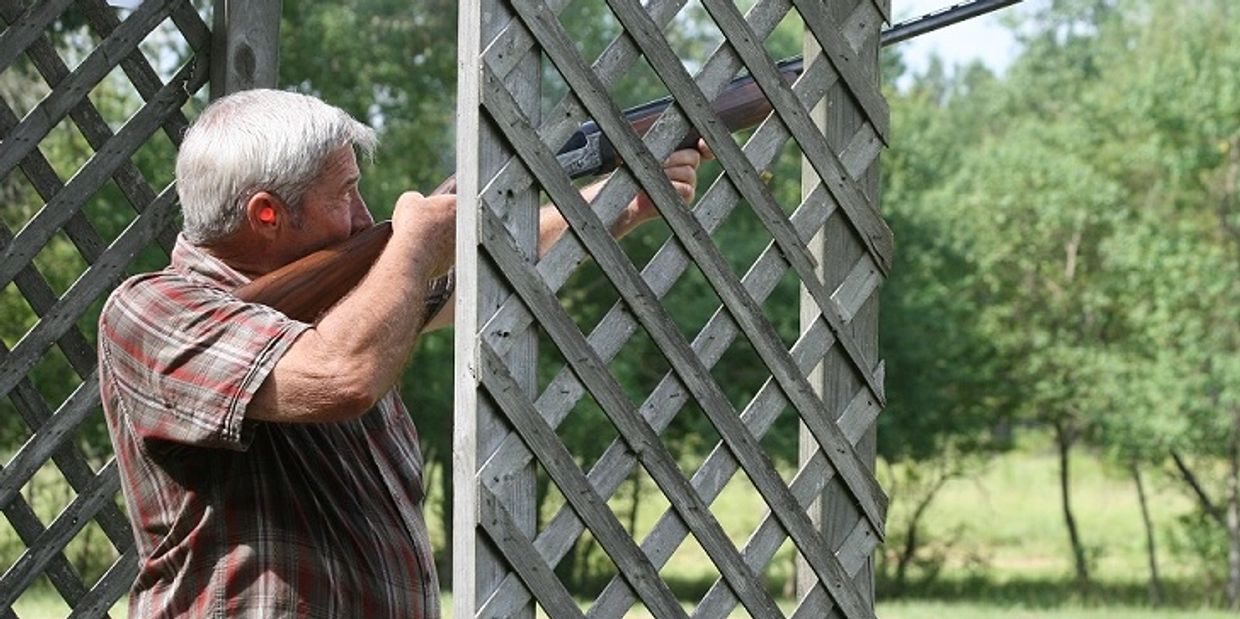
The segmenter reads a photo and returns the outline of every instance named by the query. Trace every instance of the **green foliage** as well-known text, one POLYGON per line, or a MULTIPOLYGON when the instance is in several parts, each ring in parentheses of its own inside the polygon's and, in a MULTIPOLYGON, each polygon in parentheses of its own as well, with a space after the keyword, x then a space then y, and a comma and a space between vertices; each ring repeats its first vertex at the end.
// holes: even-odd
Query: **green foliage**
MULTIPOLYGON (((1067 426, 1110 459, 1158 470, 1171 449, 1193 454, 1206 488, 1221 499, 1225 452, 1240 411, 1240 189, 1240 16, 1231 0, 1054 0, 1008 18, 1022 48, 1010 70, 998 77, 979 64, 952 69, 936 62, 899 89, 893 86, 905 71, 897 50, 885 50, 881 58, 895 137, 882 159, 882 206, 899 244, 894 266, 882 293, 881 340, 889 405, 880 418, 879 453, 900 471, 969 469, 1010 444, 1010 428, 1049 423, 1067 426)), ((456 3, 367 0, 344 5, 290 0, 283 3, 280 83, 337 104, 377 128, 383 144, 375 161, 364 165, 362 190, 377 217, 386 217, 401 191, 428 191, 453 171, 456 3)), ((430 465, 446 472, 451 464, 452 333, 424 337, 400 386, 418 425, 430 465)), ((1193 557, 1193 574, 1217 583, 1222 577, 1222 531, 1215 521, 1190 513, 1164 525, 1177 557, 1193 557)), ((559 293, 564 305, 587 332, 618 298, 595 266, 587 263, 559 293)), ((669 372, 651 341, 639 334, 609 367, 637 403, 669 372)), ((720 303, 702 274, 690 268, 666 299, 683 333, 693 337, 720 303)), ((736 408, 743 407, 767 375, 742 336, 712 372, 736 408)), ((594 461, 615 435, 600 409, 587 399, 572 412, 559 432, 585 464, 594 461)), ((620 30, 603 3, 573 2, 562 17, 587 59, 593 59, 620 30)), ((741 273, 770 238, 743 202, 713 237, 741 273)), ((721 40, 695 2, 666 30, 692 73, 721 40)), ((666 443, 685 462, 697 462, 718 440, 705 416, 690 403, 668 429, 666 443)), ((86 265, 68 239, 57 236, 34 262, 57 292, 69 287, 86 265)), ((39 147, 66 179, 92 153, 81 134, 64 122, 39 147)), ((133 208, 111 184, 86 209, 105 241, 116 237, 133 217, 133 208)), ((3 222, 15 231, 43 204, 18 172, 0 183, 3 222)), ((0 94, 21 114, 47 92, 24 59, 0 76, 0 94)), ((0 339, 11 348, 37 318, 14 286, 0 292, 0 339)), ((797 283, 786 277, 765 304, 781 336, 790 343, 798 334, 797 283)), ((78 382, 58 352, 31 373, 47 400, 60 402, 78 382)), ((622 107, 662 96, 667 91, 649 68, 640 62, 615 88, 622 107)), ((139 169, 159 187, 171 178, 172 144, 162 135, 134 157, 139 169)), ((797 203, 800 159, 791 147, 773 164, 771 189, 783 204, 797 203)), ((91 94, 109 122, 122 120, 140 103, 130 89, 111 81, 91 94)), ((51 29, 65 57, 81 57, 92 38, 75 12, 51 29)), ((782 465, 797 459, 796 425, 785 413, 763 443, 782 465)), ((669 238, 667 226, 655 223, 623 242, 636 264, 644 264, 669 238)), ((789 17, 766 43, 776 58, 800 52, 800 23, 789 17)), ((14 450, 26 433, 9 401, 0 402, 0 450, 14 450)), ((929 557, 959 571, 950 550, 952 527, 929 527, 929 557)), ((543 111, 559 102, 565 88, 552 65, 542 62, 543 111)), ((564 365, 547 344, 540 347, 541 385, 564 365)), ((995 529, 1015 537, 1040 533, 1012 523, 995 529)), ((82 441, 100 445, 103 424, 94 422, 82 441)), ((165 258, 154 251, 135 270, 157 269, 165 258)), ((704 167, 699 196, 719 172, 714 164, 704 167)), ((1111 541, 1104 541, 1099 570, 1113 564, 1111 541)), ((894 496, 896 513, 916 497, 908 492, 894 496)), ((446 483, 432 495, 450 497, 449 475, 435 475, 446 483)), ((78 324, 93 339, 94 312, 78 324)), ((971 511, 948 492, 949 510, 971 511)))

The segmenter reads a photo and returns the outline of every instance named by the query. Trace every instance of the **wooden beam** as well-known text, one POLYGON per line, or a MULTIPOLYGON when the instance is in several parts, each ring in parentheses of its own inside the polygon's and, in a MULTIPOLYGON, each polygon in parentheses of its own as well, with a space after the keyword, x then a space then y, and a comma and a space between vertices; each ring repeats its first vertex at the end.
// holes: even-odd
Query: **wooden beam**
POLYGON ((231 93, 256 88, 275 88, 278 82, 279 32, 282 0, 214 0, 214 34, 211 53, 212 65, 210 84, 210 96, 213 100, 231 93))

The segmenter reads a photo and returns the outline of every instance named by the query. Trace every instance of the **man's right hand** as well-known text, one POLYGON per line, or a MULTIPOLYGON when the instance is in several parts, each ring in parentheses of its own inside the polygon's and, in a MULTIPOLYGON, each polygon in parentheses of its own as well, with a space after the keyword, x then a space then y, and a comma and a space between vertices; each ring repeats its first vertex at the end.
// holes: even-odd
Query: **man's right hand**
POLYGON ((430 278, 438 277, 446 273, 455 262, 455 239, 456 195, 442 195, 426 197, 416 192, 406 192, 397 200, 392 217, 393 237, 403 239, 418 244, 418 256, 424 260, 430 278))

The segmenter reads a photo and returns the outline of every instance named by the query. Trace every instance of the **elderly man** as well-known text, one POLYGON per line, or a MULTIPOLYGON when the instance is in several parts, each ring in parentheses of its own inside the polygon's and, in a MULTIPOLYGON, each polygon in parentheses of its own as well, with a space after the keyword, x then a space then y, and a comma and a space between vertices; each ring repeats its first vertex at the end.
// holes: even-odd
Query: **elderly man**
MULTIPOLYGON (((230 290, 313 251, 341 241, 374 223, 358 191, 359 171, 354 150, 372 153, 375 133, 340 110, 308 96, 260 89, 225 97, 208 107, 186 135, 176 165, 185 226, 165 271, 133 277, 115 290, 102 311, 99 336, 100 385, 140 559, 130 601, 130 616, 184 616, 437 617, 438 589, 422 508, 421 458, 415 426, 393 387, 419 334, 451 322, 451 302, 435 316, 428 315, 427 283, 449 272, 454 258, 455 197, 405 193, 394 206, 392 239, 361 284, 313 324, 298 322, 269 307, 240 301, 230 290)), ((665 172, 687 202, 693 196, 701 152, 680 151, 667 160, 665 172)), ((540 250, 548 248, 567 226, 554 208, 544 207, 540 219, 540 250)), ((631 202, 616 232, 620 235, 655 215, 644 196, 631 202)))

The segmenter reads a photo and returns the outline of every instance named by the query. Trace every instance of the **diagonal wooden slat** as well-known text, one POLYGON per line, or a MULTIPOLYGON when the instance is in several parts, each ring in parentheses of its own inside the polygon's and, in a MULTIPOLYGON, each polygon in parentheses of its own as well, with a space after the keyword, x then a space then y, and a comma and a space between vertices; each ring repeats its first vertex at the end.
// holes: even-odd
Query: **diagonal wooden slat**
MULTIPOLYGON (((87 98, 78 103, 68 114, 93 149, 100 151, 113 135, 110 127, 87 98)), ((137 212, 141 212, 156 196, 138 168, 125 160, 111 177, 137 212)), ((26 52, 49 86, 54 88, 71 74, 46 37, 40 37, 26 52)), ((64 187, 36 148, 21 163, 24 172, 46 203, 64 187)), ((145 100, 151 100, 163 85, 137 48, 119 63, 145 100)), ((65 226, 65 231, 88 262, 93 262, 102 243, 79 212, 65 226)), ((79 3, 94 28, 105 36, 111 33, 118 22, 113 10, 88 3, 79 3)), ((174 145, 178 147, 189 122, 177 109, 164 121, 164 131, 174 145)), ((19 122, 5 104, 1 109, 0 132, 6 134, 19 122)), ((157 238, 165 252, 170 252, 175 240, 175 230, 167 230, 157 238)), ((186 11, 186 5, 182 1, 172 13, 177 22, 193 23, 180 15, 186 11)), ((7 3, 0 3, 0 12, 12 10, 7 3)), ((189 11, 197 20, 197 14, 190 6, 189 11)))
POLYGON ((560 305, 558 300, 533 270, 527 267, 501 222, 485 211, 482 215, 484 245, 501 271, 529 306, 582 381, 588 385, 602 409, 675 508, 675 512, 695 536, 732 588, 744 602, 751 614, 760 617, 783 617, 773 600, 750 571, 744 568, 740 557, 706 504, 683 477, 670 453, 662 446, 656 433, 640 416, 617 382, 560 305))
POLYGON ((528 539, 520 529, 499 498, 484 484, 478 484, 478 490, 481 495, 479 503, 481 525, 490 538, 514 569, 516 577, 522 579, 544 608, 554 617, 584 617, 571 595, 555 575, 553 569, 543 562, 528 539))
MULTIPOLYGON (((13 281, 37 317, 42 318, 54 307, 59 298, 32 263, 20 270, 13 281)), ((95 368, 95 353, 93 347, 75 325, 67 330, 56 343, 65 356, 71 368, 80 376, 85 376, 95 368)), ((12 238, 7 226, 0 224, 0 249, 6 247, 12 238)), ((2 356, 7 356, 9 350, 4 346, 2 356)))
MULTIPOLYGON (((553 290, 558 290, 586 257, 583 249, 572 235, 564 235, 540 260, 539 269, 553 290)), ((608 180, 592 203, 602 220, 609 225, 616 219, 637 189, 636 181, 622 168, 608 180)), ((673 107, 654 124, 644 137, 655 157, 665 157, 682 138, 689 126, 684 116, 673 107)), ((741 63, 726 45, 719 48, 703 66, 698 83, 704 93, 713 97, 725 87, 741 63)), ((562 123, 545 125, 540 133, 545 143, 560 144, 576 129, 584 114, 574 95, 568 95, 546 118, 553 119, 563 116, 571 120, 562 123)), ((628 37, 623 35, 618 37, 598 61, 601 82, 609 85, 622 74, 638 53, 628 37), (607 60, 614 57, 619 64, 606 64, 607 60), (618 50, 614 56, 607 55, 613 49, 618 50)), ((755 32, 771 33, 791 6, 789 0, 766 0, 756 4, 751 10, 749 19, 755 32)), ((530 324, 531 319, 524 307, 515 297, 509 297, 490 322, 495 331, 519 332, 530 324)), ((533 179, 518 160, 508 164, 490 184, 498 188, 526 188, 533 179)))
MULTIPOLYGON (((694 474, 692 480, 693 488, 708 502, 714 501, 740 465, 724 444, 718 444, 694 474)), ((655 565, 661 568, 670 558, 688 532, 669 512, 664 512, 640 545, 655 565)), ((764 436, 787 404, 778 388, 768 381, 740 415, 742 421, 755 436, 764 436)), ((799 339, 792 351, 799 365, 807 371, 819 362, 833 341, 825 323, 819 322, 799 339)), ((631 603, 632 594, 624 583, 613 579, 600 595, 591 612, 595 617, 619 617, 631 603)), ((608 459, 610 449, 599 460, 596 466, 599 470, 624 465, 608 459)), ((835 473, 823 456, 823 466, 818 469, 823 484, 835 473)), ((760 570, 770 559, 757 561, 747 554, 745 560, 751 569, 760 570)), ((793 484, 793 493, 803 505, 808 505, 808 499, 802 502, 802 495, 793 484)), ((558 514, 548 527, 555 526, 558 514)), ((705 616, 726 616, 722 613, 705 616)))
POLYGON ((48 26, 58 18, 73 0, 48 0, 32 3, 23 12, 21 4, 14 0, 3 0, 5 6, 14 9, 3 17, 8 25, 0 35, 0 71, 8 70, 24 50, 46 30, 48 26))
POLYGON ((642 596, 643 600, 657 617, 687 617, 666 585, 622 527, 603 499, 595 493, 571 455, 522 394, 519 386, 509 373, 504 361, 482 341, 480 347, 480 367, 476 368, 483 385, 536 455, 545 470, 586 523, 594 537, 642 596))
MULTIPOLYGON (((45 572, 53 587, 62 598, 72 605, 86 595, 86 589, 78 575, 63 553, 56 553, 50 560, 45 572)), ((19 495, 16 500, 1 510, 22 543, 29 547, 35 545, 46 529, 30 505, 19 495)), ((0 585, 8 586, 4 578, 0 575, 0 585)), ((1 609, 9 605, 0 605, 1 609)))
POLYGON ((48 312, 18 342, 9 356, 0 363, 0 393, 8 393, 38 361, 50 346, 72 327, 85 308, 119 280, 128 264, 175 216, 175 187, 170 185, 150 207, 130 224, 96 262, 90 266, 48 312))
POLYGON ((96 85, 150 32, 166 17, 178 0, 158 0, 145 2, 97 47, 88 56, 69 76, 58 84, 5 138, 6 148, 0 151, 0 177, 7 175, 65 115, 87 97, 91 89, 96 85))
MULTIPOLYGON (((872 203, 847 175, 822 134, 816 129, 805 108, 797 104, 795 97, 780 77, 773 62, 760 47, 734 43, 734 48, 741 54, 760 88, 768 98, 775 110, 788 125, 809 161, 847 213, 860 238, 885 273, 889 270, 893 242, 891 232, 872 203)), ((755 36, 733 5, 715 0, 705 0, 705 5, 720 28, 733 41, 755 36)))
MULTIPOLYGON (((822 134, 817 131, 805 109, 796 104, 796 99, 778 76, 774 64, 765 53, 750 46, 738 46, 738 52, 744 55, 747 66, 775 110, 789 127, 810 162, 846 212, 859 237, 885 274, 890 267, 890 253, 892 249, 892 233, 872 203, 842 171, 841 165, 822 134)), ((707 6, 719 27, 730 37, 753 36, 734 7, 714 0, 708 0, 707 6)))
MULTIPOLYGON (((668 373, 641 406, 642 415, 659 434, 665 429, 689 395, 674 373, 668 373)), ((623 441, 616 439, 602 454, 587 476, 601 495, 610 496, 628 476, 636 462, 623 441)), ((584 392, 584 387, 566 367, 545 388, 535 405, 552 426, 557 426, 584 392)), ((537 537, 536 546, 549 563, 557 563, 567 552, 583 529, 571 510, 562 508, 537 537)), ((610 359, 636 327, 636 323, 622 304, 617 303, 598 324, 588 341, 604 360, 610 359)), ((726 312, 719 312, 692 342, 693 350, 709 368, 717 362, 735 335, 735 326, 726 312)), ((742 280, 746 288, 760 302, 770 294, 786 267, 775 249, 769 246, 742 280)), ((670 288, 670 282, 662 278, 683 270, 688 259, 676 243, 669 241, 643 269, 642 275, 660 297, 670 288), (671 258, 679 261, 670 265, 660 258, 671 258)), ((524 465, 530 456, 518 439, 513 437, 498 448, 479 474, 484 478, 501 476, 524 465)), ((817 230, 836 208, 820 187, 794 214, 794 223, 799 231, 817 230)), ((847 153, 863 151, 870 155, 849 156, 855 167, 863 170, 877 152, 866 126, 859 131, 847 153)), ((529 596, 514 579, 508 579, 492 597, 498 607, 513 607, 524 602, 529 596)), ((834 340, 824 340, 818 358, 834 340)), ((751 143, 762 135, 760 129, 751 139, 751 143)), ((798 365, 804 367, 804 362, 798 357, 798 365)), ((489 600, 483 614, 491 608, 489 600)), ((711 495, 702 494, 709 501, 711 495)))
MULTIPOLYGON (((8 395, 14 406, 23 417, 28 427, 36 434, 52 416, 41 395, 30 380, 26 378, 8 395)), ((74 491, 80 494, 95 476, 95 472, 73 444, 66 444, 52 454, 52 459, 74 491)), ((131 531, 125 517, 115 505, 106 506, 94 517, 115 548, 122 551, 133 543, 131 531)), ((7 347, 0 343, 0 360, 8 353, 7 347)))
MULTIPOLYGON (((822 492, 831 478, 829 464, 820 451, 814 454, 795 476, 791 488, 801 505, 807 508, 822 492)), ((769 563, 786 537, 776 518, 769 513, 751 536, 742 552, 751 565, 764 565, 769 563)), ((852 577, 863 567, 878 540, 864 519, 859 519, 836 554, 847 573, 852 577)), ((862 391, 856 395, 841 416, 840 423, 852 443, 856 445, 882 409, 862 391)), ((693 616, 706 618, 726 616, 737 603, 727 588, 716 583, 703 598, 693 616)), ((810 616, 821 617, 831 598, 818 581, 800 608, 813 609, 818 613, 810 616)))
MULTIPOLYGON (((674 241, 668 241, 643 271, 643 276, 661 296, 688 264, 688 259, 674 241)), ((713 231, 734 205, 739 197, 730 183, 716 182, 702 197, 695 214, 708 231, 713 231)), ((757 130, 745 147, 746 155, 760 168, 765 168, 788 135, 781 122, 773 116, 757 130)), ((511 303, 504 306, 490 321, 485 332, 497 350, 502 350, 508 339, 494 334, 519 332, 529 325, 531 318, 520 303, 511 303)), ((833 77, 823 73, 829 68, 810 57, 804 76, 794 87, 808 86, 799 96, 807 103, 818 99, 833 84, 833 77)), ((846 166, 853 177, 859 175, 858 163, 868 166, 873 157, 863 153, 876 153, 881 145, 870 130, 866 138, 860 131, 845 152, 846 166), (861 150, 860 143, 865 143, 868 150, 861 150)), ((623 340, 635 325, 624 313, 613 311, 600 324, 599 334, 600 342, 623 340), (627 325, 623 335, 603 335, 602 325, 611 325, 613 319, 627 325)), ((557 275, 563 272, 549 265, 554 264, 558 249, 580 248, 571 234, 566 236, 539 265, 539 270, 555 290, 563 280, 557 275)), ((760 9, 767 5, 760 4, 753 9, 762 25, 773 24, 774 20, 762 20, 760 9)), ((849 20, 864 23, 866 11, 857 10, 849 20)), ((612 355, 597 347, 606 359, 612 355)), ((572 389, 556 382, 557 388, 572 389)), ((501 448, 497 453, 497 457, 506 451, 501 448)), ((712 60, 718 60, 723 55, 715 55, 712 60)), ((605 222, 610 222, 605 215, 600 215, 605 222)), ((547 393, 557 393, 550 388, 547 393)), ((570 396, 571 401, 580 396, 570 396)))
MULTIPOLYGON (((582 62, 558 23, 549 23, 535 10, 537 3, 516 2, 517 11, 545 45, 544 49, 567 81, 582 97, 587 106, 653 200, 655 206, 733 314, 762 359, 781 382, 789 397, 802 412, 822 407, 805 378, 799 374, 773 327, 762 316, 762 310, 745 291, 720 252, 697 222, 681 207, 679 197, 662 171, 660 163, 651 156, 587 67, 582 62)), ((863 511, 877 530, 882 531, 886 497, 836 428, 822 419, 821 415, 803 415, 863 511)), ((544 144, 524 131, 528 126, 518 113, 495 119, 511 141, 520 145, 517 149, 548 192, 562 188, 566 180, 544 144)), ((495 115, 511 112, 492 76, 484 76, 484 105, 495 115)), ((666 344, 677 349, 685 370, 699 371, 701 365, 694 363, 687 344, 677 332, 666 344)), ((654 296, 637 276, 633 294, 640 297, 654 296)), ((623 270, 615 273, 604 272, 610 277, 632 270, 632 265, 623 259, 616 264, 623 270)), ((561 192, 556 202, 565 216, 572 222, 564 203, 569 197, 561 192)), ((609 247, 598 247, 597 251, 618 250, 608 238, 609 247)), ((595 217, 587 208, 582 225, 595 217)), ((601 257, 593 250, 591 255, 602 265, 601 257)), ((716 394, 696 394, 699 400, 716 394)), ((727 404, 720 392, 718 399, 727 404)), ((672 351, 661 346, 669 356, 672 351)))
POLYGON ((138 572, 137 552, 135 548, 131 548, 119 557, 87 594, 75 604, 68 618, 73 619, 78 617, 95 618, 105 615, 118 599, 128 591, 138 572))
MULTIPOLYGON (((826 54, 842 77, 848 89, 848 94, 855 99, 862 114, 874 127, 885 143, 889 143, 889 112, 887 104, 879 89, 879 81, 864 73, 866 64, 861 59, 857 51, 850 46, 838 30, 830 25, 831 19, 826 15, 827 5, 820 1, 793 0, 794 5, 826 54)), ((727 31, 738 24, 736 20, 740 15, 733 4, 731 10, 712 0, 705 3, 708 11, 720 26, 730 41, 738 41, 732 36, 741 33, 727 31), (729 25, 726 30, 720 21, 720 17, 729 25)), ((750 61, 745 64, 752 67, 750 61)))
POLYGON ((73 432, 89 414, 95 411, 100 401, 97 374, 90 374, 61 405, 48 421, 41 426, 38 433, 28 439, 0 472, 0 509, 5 508, 20 496, 20 490, 43 464, 71 438, 73 432))
MULTIPOLYGON (((834 304, 829 299, 829 294, 814 275, 815 264, 805 244, 798 240, 781 208, 726 130, 710 111, 709 102, 692 84, 682 65, 666 42, 657 31, 650 30, 654 25, 629 3, 623 0, 611 0, 613 7, 634 38, 647 45, 647 58, 675 96, 686 102, 685 110, 695 122, 736 186, 751 205, 767 229, 773 236, 830 323, 858 374, 877 396, 881 390, 870 374, 871 364, 856 344, 851 333, 844 329, 834 304)), ((732 40, 732 47, 745 56, 761 55, 775 69, 766 54, 749 39, 732 40)), ((794 102, 789 104, 804 115, 804 109, 789 88, 787 92, 794 102)), ((790 124, 794 139, 803 140, 798 134, 799 127, 790 124)), ((843 173, 844 183, 851 184, 853 180, 843 173)), ((736 19, 744 20, 732 7, 736 19)))
MULTIPOLYGON (((674 239, 669 239, 642 270, 642 276, 659 298, 663 297, 689 265, 691 259, 674 239)), ((592 346, 604 360, 611 360, 638 325, 619 301, 603 316, 589 337, 592 346)), ((694 211, 694 215, 709 233, 713 233, 737 204, 738 197, 730 183, 716 182, 702 197, 694 211)), ((550 411, 549 421, 556 425, 579 398, 583 388, 570 371, 563 369, 548 385, 540 399, 540 410, 550 411)), ((746 154, 763 166, 769 164, 788 135, 777 120, 760 126, 745 146, 746 154)), ((498 331, 516 331, 530 324, 524 321, 515 325, 496 325, 503 313, 497 313, 482 334, 501 352, 508 339, 493 336, 498 331)), ((519 453, 510 454, 502 445, 486 466, 504 470, 518 466, 519 453)), ((812 205, 826 203, 821 193, 815 199, 805 201, 810 208, 798 211, 804 213, 817 210, 812 205)), ((806 95, 812 98, 824 94, 816 88, 806 88, 806 95)), ((519 448, 519 441, 514 440, 510 446, 519 448)), ((754 294, 755 299, 762 300, 764 295, 754 294)), ((546 273, 540 268, 540 274, 546 279, 546 273)), ((814 73, 815 64, 808 70, 814 73)))
POLYGON ((97 483, 77 495, 73 500, 39 536, 7 571, 0 578, 0 607, 9 606, 28 588, 50 562, 59 555, 78 532, 91 520, 90 516, 99 511, 105 503, 110 503, 119 491, 119 476, 115 468, 115 460, 111 460, 96 476, 97 483))
MULTIPOLYGON (((43 201, 48 202, 63 188, 63 184, 53 168, 40 151, 35 150, 21 162, 20 169, 43 201)), ((67 222, 64 229, 78 251, 87 262, 93 262, 102 250, 104 244, 99 235, 87 218, 79 212, 67 222)), ((6 102, 0 101, 0 135, 5 135, 19 121, 6 102)), ((4 225, 0 246, 6 246, 12 241, 12 235, 8 227, 4 225)))
MULTIPOLYGON (((171 13, 171 19, 185 39, 194 54, 204 56, 210 54, 211 33, 190 0, 176 0, 171 13)), ((138 49, 121 60, 120 66, 143 99, 148 100, 154 96, 163 83, 138 49)), ((107 37, 120 26, 121 22, 114 9, 107 4, 106 0, 79 0, 79 6, 91 27, 103 37, 107 37)), ((179 145, 188 122, 184 115, 178 114, 169 119, 171 124, 165 126, 166 133, 175 145, 179 145)))
MULTIPOLYGON (((682 373, 682 381, 691 386, 715 428, 726 440, 765 499, 791 533, 795 542, 811 560, 811 565, 820 578, 832 584, 833 594, 850 617, 869 617, 873 614, 844 580, 843 572, 803 513, 793 508, 795 501, 775 470, 768 456, 739 422, 731 405, 705 369, 638 273, 571 185, 551 154, 512 103, 510 98, 489 73, 483 76, 483 105, 530 167, 594 259, 603 267, 603 271, 638 316, 646 330, 672 365, 682 373)), ((666 219, 685 214, 672 212, 670 205, 679 199, 660 172, 663 187, 652 179, 642 179, 666 219), (666 188, 666 192, 657 195, 650 187, 666 188)), ((717 254, 707 253, 695 257, 704 271, 718 278, 720 269, 727 271, 728 267, 717 254)), ((739 281, 728 271, 732 278, 724 292, 725 302, 754 304, 742 288, 738 295, 739 281)), ((637 149, 621 147, 627 162, 635 163, 640 178, 651 163, 628 155, 638 153, 637 149)), ((699 250, 703 233, 681 235, 693 253, 699 250)), ((748 307, 745 312, 737 312, 738 321, 761 313, 748 307)), ((836 455, 852 452, 849 445, 831 445, 836 455)), ((775 343, 785 358, 787 353, 774 337, 775 343)), ((872 500, 874 495, 868 493, 861 500, 872 500)), ((583 99, 592 106, 591 95, 583 99)), ((849 472, 836 464, 844 476, 849 472)), ((847 462, 844 466, 859 466, 853 462, 847 462)), ((526 20, 531 17, 519 8, 526 20)), ((635 135, 627 135, 631 140, 638 141, 635 135)), ((613 104, 611 114, 618 116, 613 104)))
MULTIPOLYGON (((828 13, 827 3, 799 0, 793 0, 794 4, 817 43, 833 61, 848 85, 849 94, 856 103, 859 112, 869 123, 874 125, 886 144, 890 142, 889 123, 890 113, 885 99, 880 91, 880 80, 866 70, 870 65, 877 72, 877 63, 872 64, 863 61, 861 54, 876 51, 875 46, 867 49, 849 44, 842 28, 837 29, 828 13)), ((877 35, 880 30, 876 27, 869 30, 877 35)))
POLYGON ((180 108, 192 93, 200 89, 207 75, 206 65, 191 61, 150 101, 137 113, 78 172, 66 185, 64 189, 18 232, 14 240, 0 255, 0 282, 8 281, 35 256, 56 231, 77 212, 77 207, 97 191, 125 160, 133 154, 156 128, 160 126, 171 111, 180 108))

